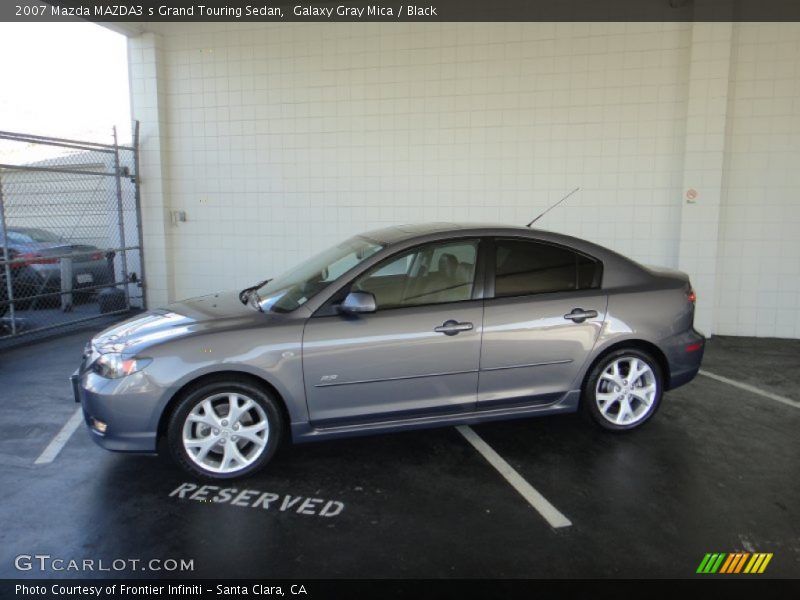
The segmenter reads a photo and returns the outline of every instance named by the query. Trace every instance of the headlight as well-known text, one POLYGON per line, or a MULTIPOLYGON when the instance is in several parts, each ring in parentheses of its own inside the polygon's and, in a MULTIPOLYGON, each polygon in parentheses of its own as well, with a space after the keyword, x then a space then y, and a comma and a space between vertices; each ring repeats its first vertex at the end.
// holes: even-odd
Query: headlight
POLYGON ((108 353, 106 354, 101 354, 97 360, 92 364, 91 369, 100 376, 111 379, 119 378, 130 375, 143 369, 152 362, 152 358, 126 357, 118 353, 108 353))

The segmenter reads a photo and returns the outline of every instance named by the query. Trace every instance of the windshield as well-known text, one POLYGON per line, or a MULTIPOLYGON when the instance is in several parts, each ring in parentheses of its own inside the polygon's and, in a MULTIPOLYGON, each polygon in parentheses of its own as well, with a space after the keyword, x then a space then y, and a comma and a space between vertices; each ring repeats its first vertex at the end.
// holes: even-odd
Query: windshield
POLYGON ((257 290, 259 304, 262 311, 289 312, 299 307, 320 291, 347 271, 382 249, 384 246, 361 237, 353 237, 301 263, 289 271, 265 284, 257 290))

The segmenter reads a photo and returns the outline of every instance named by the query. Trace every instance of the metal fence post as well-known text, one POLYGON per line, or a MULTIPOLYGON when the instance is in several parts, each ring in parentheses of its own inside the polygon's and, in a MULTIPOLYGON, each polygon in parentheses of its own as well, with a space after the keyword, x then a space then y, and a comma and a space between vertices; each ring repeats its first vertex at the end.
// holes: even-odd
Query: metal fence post
POLYGON ((133 155, 134 165, 133 184, 134 182, 134 198, 136 211, 140 269, 139 274, 139 284, 142 295, 142 308, 147 309, 147 282, 144 258, 144 247, 141 204, 140 177, 140 163, 139 152, 140 130, 140 123, 137 119, 134 123, 133 155))
POLYGON ((16 335, 16 323, 12 276, 10 265, 10 258, 8 244, 8 240, 6 232, 5 202, 3 192, 2 170, 0 170, 0 232, 3 238, 4 262, 9 309, 9 316, 11 325, 12 335, 16 335))
POLYGON ((127 265, 127 255, 125 238, 124 215, 124 210, 122 197, 121 174, 118 139, 116 125, 113 129, 114 147, 115 177, 117 197, 120 246, 123 249, 121 257, 123 275, 126 309, 130 309, 130 304, 129 277, 127 265))
POLYGON ((73 309, 73 297, 72 293, 73 287, 73 266, 72 257, 63 257, 60 259, 61 297, 61 311, 68 312, 73 309))

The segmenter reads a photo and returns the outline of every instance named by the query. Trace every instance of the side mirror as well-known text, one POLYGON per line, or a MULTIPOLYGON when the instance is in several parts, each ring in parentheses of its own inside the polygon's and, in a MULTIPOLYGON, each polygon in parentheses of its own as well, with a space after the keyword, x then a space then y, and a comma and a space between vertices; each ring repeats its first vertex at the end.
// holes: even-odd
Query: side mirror
POLYGON ((377 309, 376 300, 373 293, 361 291, 353 291, 348 294, 339 306, 339 311, 346 314, 353 314, 374 313, 377 309))

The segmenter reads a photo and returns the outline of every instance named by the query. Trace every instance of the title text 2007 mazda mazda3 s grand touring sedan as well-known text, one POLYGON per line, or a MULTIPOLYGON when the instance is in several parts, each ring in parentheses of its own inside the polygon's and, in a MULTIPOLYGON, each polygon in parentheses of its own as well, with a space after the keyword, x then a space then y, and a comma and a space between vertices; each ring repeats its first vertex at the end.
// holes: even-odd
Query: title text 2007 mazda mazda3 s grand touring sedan
POLYGON ((297 442, 378 432, 570 412, 582 406, 605 430, 620 431, 639 427, 654 415, 665 391, 690 381, 699 371, 705 340, 693 327, 695 296, 685 273, 644 267, 596 244, 563 235, 517 227, 437 224, 389 228, 356 236, 304 262, 283 275, 239 292, 218 293, 176 303, 119 324, 92 338, 72 382, 94 440, 111 451, 154 452, 163 437, 178 463, 195 475, 224 479, 251 473, 267 464, 285 435, 297 442))

